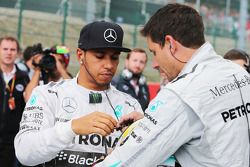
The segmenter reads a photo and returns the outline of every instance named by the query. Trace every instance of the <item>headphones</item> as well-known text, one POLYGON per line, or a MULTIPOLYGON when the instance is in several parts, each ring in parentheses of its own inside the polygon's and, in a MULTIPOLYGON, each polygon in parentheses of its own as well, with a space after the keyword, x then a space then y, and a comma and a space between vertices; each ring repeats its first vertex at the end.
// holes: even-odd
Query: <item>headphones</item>
POLYGON ((171 50, 172 46, 170 42, 169 48, 170 54, 171 52, 172 57, 181 63, 185 64, 186 62, 187 64, 187 61, 183 61, 174 56, 174 55, 171 50))
MULTIPOLYGON (((122 78, 126 80, 131 80, 133 77, 133 73, 127 69, 124 69, 121 74, 122 78)), ((142 85, 146 83, 146 77, 142 74, 141 73, 138 81, 140 85, 142 85)))

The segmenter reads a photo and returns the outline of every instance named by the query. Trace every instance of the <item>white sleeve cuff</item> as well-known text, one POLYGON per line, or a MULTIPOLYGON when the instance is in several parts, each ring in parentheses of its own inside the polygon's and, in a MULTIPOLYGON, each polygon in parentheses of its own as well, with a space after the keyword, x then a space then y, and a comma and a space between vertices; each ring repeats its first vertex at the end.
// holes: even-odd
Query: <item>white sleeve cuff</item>
POLYGON ((76 135, 73 131, 71 126, 72 120, 70 120, 70 121, 62 123, 60 123, 56 124, 56 132, 60 137, 63 141, 67 141, 69 142, 73 140, 73 139, 76 135))

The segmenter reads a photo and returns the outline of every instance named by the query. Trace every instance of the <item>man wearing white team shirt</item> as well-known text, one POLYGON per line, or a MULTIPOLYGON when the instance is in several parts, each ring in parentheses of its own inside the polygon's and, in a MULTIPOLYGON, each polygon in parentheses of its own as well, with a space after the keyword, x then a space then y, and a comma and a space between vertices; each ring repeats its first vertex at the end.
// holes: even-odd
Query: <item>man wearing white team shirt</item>
MULTIPOLYGON (((212 46, 209 42, 205 42, 204 33, 204 28, 201 17, 194 8, 179 4, 168 4, 156 12, 141 31, 143 36, 147 37, 147 41, 149 49, 153 54, 153 68, 158 69, 161 73, 165 73, 170 82, 162 88, 156 97, 151 101, 143 119, 138 120, 130 132, 131 135, 126 137, 126 142, 122 145, 118 147, 103 161, 94 167, 105 167, 110 166, 121 167, 139 167, 144 166, 151 167, 162 163, 173 154, 182 167, 249 167, 249 123, 247 115, 250 111, 250 76, 244 69, 233 63, 225 60, 215 52, 212 46)), ((133 115, 129 114, 126 119, 133 118, 133 115)))
POLYGON ((110 85, 111 80, 115 73, 119 62, 119 56, 122 51, 127 52, 131 50, 122 46, 123 36, 123 29, 118 25, 113 23, 102 21, 98 21, 86 25, 81 31, 78 43, 77 56, 80 63, 80 70, 76 78, 59 82, 52 82, 47 85, 37 87, 33 92, 25 107, 22 119, 20 123, 20 130, 15 139, 15 148, 17 157, 23 165, 27 165, 32 166, 42 164, 42 166, 67 167, 90 166, 108 153, 116 144, 121 133, 116 127, 117 122, 124 115, 137 110, 143 112, 137 100, 124 93, 119 91, 110 85))

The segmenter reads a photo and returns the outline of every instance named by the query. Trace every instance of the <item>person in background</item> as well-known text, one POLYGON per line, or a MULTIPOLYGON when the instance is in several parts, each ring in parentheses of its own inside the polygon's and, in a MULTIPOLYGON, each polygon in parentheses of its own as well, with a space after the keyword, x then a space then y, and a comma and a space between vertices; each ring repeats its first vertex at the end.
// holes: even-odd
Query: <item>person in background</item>
MULTIPOLYGON (((25 62, 25 60, 24 55, 26 51, 26 55, 27 57, 27 53, 31 51, 29 50, 33 47, 29 46, 27 47, 26 47, 22 53, 22 59, 20 60, 21 59, 16 59, 15 63, 18 67, 19 69, 28 73, 28 75, 30 71, 29 68, 25 62)), ((32 56, 29 56, 29 60, 30 58, 32 56)), ((31 75, 30 80, 32 76, 33 75, 31 75)))
POLYGON ((76 78, 61 81, 56 83, 52 82, 46 85, 36 87, 26 105, 20 125, 20 130, 15 139, 15 145, 16 155, 22 164, 31 166, 41 164, 44 166, 62 167, 72 167, 91 166, 97 161, 108 154, 111 149, 115 146, 122 131, 116 129, 116 123, 124 115, 134 111, 143 112, 137 100, 126 94, 115 89, 110 83, 117 69, 120 52, 128 52, 131 50, 122 46, 123 36, 123 30, 118 24, 102 21, 97 21, 88 24, 82 28, 78 42, 78 47, 76 51, 77 57, 80 64, 80 69, 76 78))
POLYGON ((60 45, 56 45, 51 48, 52 57, 53 56, 54 56, 56 60, 56 66, 58 70, 58 71, 60 74, 61 78, 66 79, 70 79, 74 77, 68 72, 67 68, 69 64, 70 60, 70 51, 68 47, 66 46, 60 45))
MULTIPOLYGON (((127 137, 125 142, 115 148, 111 154, 94 167, 123 166, 129 167, 142 166, 152 167, 162 163, 173 154, 182 167, 249 167, 249 135, 250 91, 250 77, 246 70, 238 65, 226 60, 221 56, 216 53, 213 47, 209 42, 205 42, 204 29, 202 18, 194 8, 182 4, 174 3, 170 3, 159 9, 149 20, 141 31, 142 35, 146 37, 149 50, 153 53, 153 68, 159 69, 165 73, 169 82, 166 86, 162 88, 155 98, 151 102, 145 112, 144 118, 140 119, 133 124, 133 128, 127 137)), ((132 113, 126 116, 128 119, 132 113)))
POLYGON ((25 106, 24 95, 23 97, 24 90, 26 86, 29 82, 29 78, 27 74, 19 69, 15 64, 15 60, 20 47, 18 42, 14 37, 7 36, 0 38, 0 97, 0 162, 1 166, 12 167, 16 166, 17 162, 16 161, 14 146, 14 138, 17 133, 19 128, 19 124, 25 106))
POLYGON ((39 46, 34 45, 32 46, 28 46, 24 49, 23 53, 23 57, 24 63, 18 63, 17 65, 19 69, 28 73, 30 79, 32 79, 34 72, 35 68, 33 64, 35 62, 39 63, 38 62, 40 61, 42 54, 41 56, 42 50, 35 50, 34 48, 39 46))
POLYGON ((33 76, 30 82, 27 86, 25 90, 25 100, 27 101, 29 98, 32 92, 35 87, 42 84, 46 84, 51 81, 57 82, 62 80, 64 79, 68 79, 73 78, 71 74, 68 72, 67 68, 69 64, 70 58, 70 53, 69 49, 65 46, 59 45, 54 46, 51 48, 44 51, 43 52, 42 46, 41 44, 37 44, 33 46, 32 51, 33 49, 32 54, 35 55, 33 61, 32 59, 32 64, 34 67, 35 71, 33 76))
POLYGON ((149 91, 145 76, 143 75, 143 71, 146 66, 147 60, 147 55, 144 49, 136 48, 127 54, 127 56, 125 62, 125 67, 123 71, 122 71, 116 84, 116 88, 121 91, 127 93, 139 101, 143 110, 145 110, 147 107, 149 103, 149 91))
POLYGON ((237 64, 238 64, 243 67, 243 68, 247 70, 248 73, 250 73, 249 57, 249 56, 245 51, 238 49, 232 49, 228 51, 224 56, 224 58, 232 61, 237 64))

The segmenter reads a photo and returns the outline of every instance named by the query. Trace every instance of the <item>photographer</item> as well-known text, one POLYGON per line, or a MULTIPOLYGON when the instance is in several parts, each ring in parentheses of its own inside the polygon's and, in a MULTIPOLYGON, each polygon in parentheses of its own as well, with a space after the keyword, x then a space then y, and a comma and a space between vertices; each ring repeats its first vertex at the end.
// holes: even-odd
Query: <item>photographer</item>
POLYGON ((37 86, 42 84, 46 84, 51 81, 55 82, 60 81, 64 79, 68 79, 72 78, 72 75, 67 71, 67 67, 69 63, 70 57, 69 50, 67 47, 58 45, 51 48, 43 51, 42 48, 41 44, 38 44, 33 46, 33 52, 40 55, 40 58, 33 62, 34 68, 35 66, 35 71, 33 76, 31 80, 27 86, 25 90, 25 100, 27 101, 29 98, 31 94, 33 89, 37 86))
POLYGON ((17 64, 18 68, 23 71, 25 71, 28 75, 30 79, 31 79, 34 73, 35 65, 34 67, 33 63, 36 62, 38 63, 41 59, 43 51, 40 43, 37 44, 32 46, 27 46, 24 51, 23 54, 23 56, 24 62, 20 63, 17 64))

